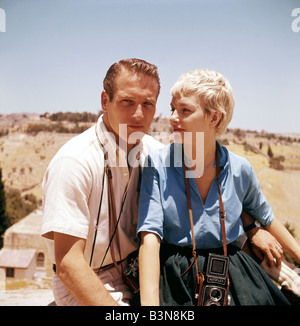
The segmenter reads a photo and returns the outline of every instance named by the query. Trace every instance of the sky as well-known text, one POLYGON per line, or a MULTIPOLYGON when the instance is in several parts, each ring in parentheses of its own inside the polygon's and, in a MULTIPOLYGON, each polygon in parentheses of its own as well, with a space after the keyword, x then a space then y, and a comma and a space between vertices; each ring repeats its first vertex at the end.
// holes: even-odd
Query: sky
POLYGON ((300 0, 27 0, 0 0, 0 113, 16 113, 29 112, 42 114, 63 111, 81 112, 86 111, 96 113, 101 110, 100 97, 103 79, 109 66, 120 59, 134 57, 146 60, 158 66, 161 83, 161 92, 157 105, 157 114, 170 117, 170 89, 182 73, 199 68, 213 69, 223 74, 230 82, 233 88, 236 103, 234 115, 229 127, 272 132, 291 132, 300 133, 300 12, 300 0), (296 15, 292 16, 293 9, 296 15))

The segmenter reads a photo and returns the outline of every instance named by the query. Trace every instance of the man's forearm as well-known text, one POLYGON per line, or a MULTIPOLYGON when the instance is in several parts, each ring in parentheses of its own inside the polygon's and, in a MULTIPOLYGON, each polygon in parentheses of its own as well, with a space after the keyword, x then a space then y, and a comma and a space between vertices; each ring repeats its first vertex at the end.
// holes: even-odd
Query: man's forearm
POLYGON ((281 222, 276 218, 274 218, 274 219, 270 225, 265 228, 281 243, 281 244, 285 251, 289 253, 293 258, 295 258, 298 263, 300 263, 300 246, 298 243, 289 232, 281 222))
POLYGON ((72 263, 67 266, 62 265, 58 271, 58 276, 74 297, 80 305, 85 306, 114 306, 119 305, 112 297, 106 289, 101 281, 84 259, 81 261, 77 261, 72 263))
POLYGON ((55 256, 56 264, 56 271, 57 275, 61 280, 80 305, 103 305, 107 306, 118 305, 106 289, 101 281, 85 260, 83 255, 86 241, 83 239, 59 233, 54 233, 55 256))
POLYGON ((250 215, 244 211, 242 211, 241 217, 244 228, 253 223, 254 221, 254 219, 250 216, 252 215, 250 215))

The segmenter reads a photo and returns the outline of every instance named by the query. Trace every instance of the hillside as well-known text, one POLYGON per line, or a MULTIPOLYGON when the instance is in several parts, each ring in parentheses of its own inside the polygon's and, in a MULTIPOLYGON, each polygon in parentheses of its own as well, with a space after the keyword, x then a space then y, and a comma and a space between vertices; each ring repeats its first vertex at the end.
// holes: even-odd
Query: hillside
MULTIPOLYGON (((238 144, 233 141, 227 146, 228 149, 237 154, 247 158, 253 167, 261 186, 262 190, 273 209, 275 216, 279 218, 282 223, 288 222, 295 231, 297 240, 300 242, 300 202, 299 198, 300 182, 300 143, 286 143, 284 142, 280 144, 271 140, 267 142, 271 144, 274 155, 279 156, 284 156, 285 160, 283 163, 284 170, 279 170, 269 167, 269 159, 267 154, 268 146, 267 144, 263 146, 262 153, 254 153, 245 149, 246 146, 242 144, 238 144)), ((259 149, 260 138, 253 138, 248 135, 246 139, 247 143, 258 144, 254 147, 259 149)))
MULTIPOLYGON (((300 202, 299 198, 300 172, 300 144, 298 135, 293 135, 293 137, 248 131, 239 130, 230 130, 221 138, 221 142, 231 151, 247 158, 254 168, 264 193, 273 208, 275 214, 283 223, 288 222, 295 230, 298 241, 300 241, 300 202), (275 160, 277 169, 270 168, 268 151, 270 147, 275 160), (275 158, 281 157, 278 164, 275 158)), ((26 133, 28 125, 34 123, 47 125, 55 123, 35 115, 19 118, 13 114, 14 123, 5 125, 3 115, 0 119, 0 128, 8 130, 0 138, 0 162, 6 189, 19 189, 23 195, 32 193, 40 200, 42 195, 41 186, 44 173, 51 159, 61 146, 77 133, 44 132, 26 133)), ((154 119, 150 132, 156 132, 156 136, 165 142, 169 142, 169 124, 168 119, 160 116, 154 119), (157 131, 164 130, 163 134, 157 131)), ((62 122, 70 128, 79 124, 62 122)), ((86 123, 86 128, 93 123, 86 123)))

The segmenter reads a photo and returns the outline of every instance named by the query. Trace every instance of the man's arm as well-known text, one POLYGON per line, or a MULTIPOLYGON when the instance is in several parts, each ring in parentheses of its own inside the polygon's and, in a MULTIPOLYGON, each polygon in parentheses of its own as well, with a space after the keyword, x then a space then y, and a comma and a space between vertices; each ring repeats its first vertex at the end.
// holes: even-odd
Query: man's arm
MULTIPOLYGON (((270 232, 261 227, 253 228, 246 232, 247 236, 249 239, 251 244, 251 248, 254 254, 261 260, 263 260, 265 256, 270 267, 274 266, 276 260, 276 265, 279 266, 283 258, 283 253, 281 244, 277 240, 270 232)), ((242 220, 244 229, 254 223, 254 219, 250 215, 243 211, 241 215, 242 220)))
POLYGON ((118 304, 105 288, 101 281, 87 263, 84 258, 84 251, 86 240, 68 235, 55 232, 54 237, 55 256, 56 264, 56 273, 61 280, 80 305, 99 306, 117 306, 118 304))
POLYGON ((270 232, 281 244, 284 250, 288 253, 299 263, 300 263, 300 246, 283 224, 276 218, 274 218, 274 219, 270 225, 266 226, 266 230, 270 232))

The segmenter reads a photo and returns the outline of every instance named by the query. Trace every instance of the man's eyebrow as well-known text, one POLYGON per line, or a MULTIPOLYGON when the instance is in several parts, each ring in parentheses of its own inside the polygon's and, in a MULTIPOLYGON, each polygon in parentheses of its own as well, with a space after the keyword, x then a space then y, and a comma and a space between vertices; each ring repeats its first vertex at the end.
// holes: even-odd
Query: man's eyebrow
POLYGON ((133 97, 132 95, 128 95, 130 94, 123 92, 125 93, 119 92, 119 96, 122 97, 133 97))

